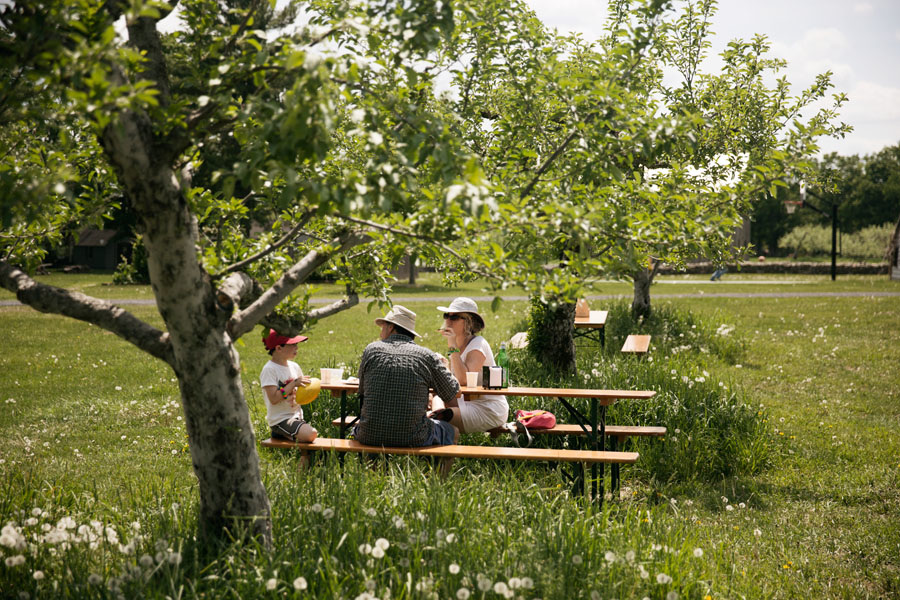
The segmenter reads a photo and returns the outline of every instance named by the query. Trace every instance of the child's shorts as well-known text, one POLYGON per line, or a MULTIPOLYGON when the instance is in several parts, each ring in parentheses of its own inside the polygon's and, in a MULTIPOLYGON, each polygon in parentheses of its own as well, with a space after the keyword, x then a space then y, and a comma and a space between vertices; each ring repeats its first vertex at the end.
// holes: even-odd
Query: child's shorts
POLYGON ((306 421, 301 418, 295 416, 285 420, 271 427, 272 438, 285 439, 289 441, 296 441, 296 437, 303 425, 307 423, 306 421))

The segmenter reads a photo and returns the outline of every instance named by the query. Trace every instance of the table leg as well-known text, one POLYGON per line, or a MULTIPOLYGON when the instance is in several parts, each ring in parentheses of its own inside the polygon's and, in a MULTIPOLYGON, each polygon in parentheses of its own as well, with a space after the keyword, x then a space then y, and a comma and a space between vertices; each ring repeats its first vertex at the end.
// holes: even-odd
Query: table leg
POLYGON ((339 434, 342 439, 346 437, 346 430, 348 429, 348 425, 346 423, 346 418, 348 414, 346 405, 347 401, 347 391, 342 389, 340 399, 340 421, 339 434))
MULTIPOLYGON (((611 463, 611 484, 610 488, 613 495, 619 488, 619 463, 611 463)), ((615 436, 610 437, 609 448, 612 451, 618 451, 618 442, 619 438, 615 436)))

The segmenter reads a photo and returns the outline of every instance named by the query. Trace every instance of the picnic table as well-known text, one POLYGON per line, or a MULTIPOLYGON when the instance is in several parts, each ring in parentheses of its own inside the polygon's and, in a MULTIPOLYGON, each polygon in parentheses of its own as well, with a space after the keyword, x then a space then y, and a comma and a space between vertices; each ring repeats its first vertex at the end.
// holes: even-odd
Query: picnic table
MULTIPOLYGON (((480 387, 461 387, 460 394, 468 400, 485 395, 500 395, 521 397, 554 398, 560 403, 572 419, 584 432, 588 449, 594 451, 605 450, 607 446, 606 431, 606 421, 607 407, 620 400, 630 399, 645 400, 654 397, 657 392, 644 390, 615 390, 520 387, 513 386, 508 388, 494 389, 487 389, 480 387), (584 399, 590 401, 587 416, 570 401, 576 399, 584 399)), ((322 384, 320 389, 329 390, 334 395, 340 395, 340 437, 344 438, 353 421, 347 420, 348 412, 347 394, 358 392, 358 382, 345 380, 337 383, 322 384)), ((598 463, 592 463, 591 468, 592 497, 602 498, 603 490, 604 466, 600 462, 598 474, 598 463)), ((577 488, 579 478, 577 473, 572 476, 577 488)), ((583 475, 580 479, 583 484, 583 475)))

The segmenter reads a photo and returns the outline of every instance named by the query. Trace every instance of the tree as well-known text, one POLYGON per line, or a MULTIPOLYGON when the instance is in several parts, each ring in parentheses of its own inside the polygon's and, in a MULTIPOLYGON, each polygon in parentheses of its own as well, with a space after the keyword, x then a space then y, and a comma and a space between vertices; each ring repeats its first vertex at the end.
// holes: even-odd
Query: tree
POLYGON ((566 336, 539 352, 544 363, 566 371, 575 368, 570 322, 571 310, 555 310, 558 305, 572 302, 589 279, 607 276, 631 276, 635 283, 634 314, 650 314, 649 287, 660 261, 682 265, 689 257, 710 256, 722 263, 734 254, 729 237, 756 197, 777 187, 807 164, 818 136, 841 133, 845 128, 831 124, 843 96, 802 123, 798 113, 825 94, 831 85, 827 74, 796 98, 790 96, 788 83, 782 79, 770 90, 765 77, 784 66, 782 61, 768 58, 765 38, 732 42, 722 56, 725 66, 720 75, 703 74, 700 68, 709 46, 708 35, 715 2, 685 2, 681 14, 673 15, 668 2, 619 2, 611 3, 607 34, 591 44, 576 36, 562 37, 547 31, 521 2, 486 2, 461 19, 444 63, 455 79, 457 94, 448 100, 448 109, 460 117, 459 127, 472 153, 479 156, 500 197, 495 228, 471 235, 493 245, 487 256, 468 256, 508 279, 523 282, 544 300, 545 327, 566 336), (678 72, 681 82, 673 86, 665 76, 667 68, 678 72))
POLYGON ((0 187, 4 227, 0 282, 22 302, 38 310, 65 315, 103 327, 170 366, 178 378, 193 467, 200 487, 202 533, 213 538, 244 533, 271 540, 268 499, 261 481, 253 431, 242 390, 236 341, 260 323, 290 334, 358 302, 359 292, 385 301, 387 268, 412 247, 427 257, 455 237, 457 220, 477 218, 484 212, 482 173, 455 141, 443 117, 417 101, 429 87, 429 77, 412 66, 453 29, 452 5, 433 0, 387 1, 371 8, 353 2, 337 12, 317 14, 309 28, 292 27, 298 3, 276 13, 273 2, 253 0, 183 0, 178 7, 185 27, 163 36, 157 26, 171 8, 159 2, 31 0, 5 6, 0 14, 0 74, 4 82, 0 105, 0 187), (68 228, 110 213, 118 196, 134 217, 146 248, 150 281, 165 328, 160 330, 108 302, 38 283, 29 276, 44 249, 30 240, 53 244, 68 228), (333 268, 348 288, 345 299, 312 311, 308 293, 292 294, 319 266, 333 268), (270 231, 254 238, 245 235, 254 219, 270 231), (121 18, 128 26, 124 45, 113 25, 121 18), (345 45, 340 53, 323 50, 325 40, 345 45))

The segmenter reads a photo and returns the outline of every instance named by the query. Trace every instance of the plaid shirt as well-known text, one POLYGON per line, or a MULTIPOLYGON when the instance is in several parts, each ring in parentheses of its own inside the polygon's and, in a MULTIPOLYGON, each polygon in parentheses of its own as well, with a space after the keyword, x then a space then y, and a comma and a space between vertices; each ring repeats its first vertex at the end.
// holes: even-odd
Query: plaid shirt
POLYGON ((362 355, 358 376, 361 412, 355 435, 359 442, 371 445, 403 447, 423 446, 430 438, 435 424, 426 416, 430 388, 443 398, 455 398, 459 390, 459 383, 444 365, 437 353, 414 343, 411 337, 396 333, 383 340, 369 344, 362 355))

